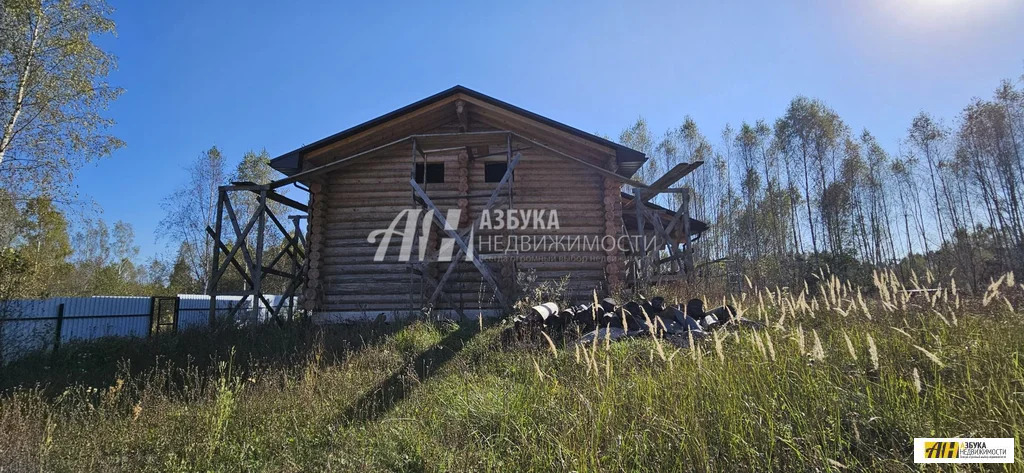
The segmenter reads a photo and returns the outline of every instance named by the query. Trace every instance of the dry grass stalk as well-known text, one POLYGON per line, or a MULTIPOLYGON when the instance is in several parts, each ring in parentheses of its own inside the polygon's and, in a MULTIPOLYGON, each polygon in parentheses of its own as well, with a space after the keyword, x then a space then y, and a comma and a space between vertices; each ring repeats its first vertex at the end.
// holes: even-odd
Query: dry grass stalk
POLYGON ((812 354, 813 358, 819 361, 823 361, 825 357, 825 353, 820 339, 816 330, 812 330, 814 340, 814 344, 812 354))
POLYGON ((761 354, 763 358, 767 359, 768 357, 767 351, 765 346, 760 336, 757 332, 753 332, 751 338, 753 339, 755 346, 761 354))
POLYGON ((542 331, 541 332, 547 342, 550 349, 553 355, 557 359, 558 357, 558 351, 553 341, 549 335, 546 332, 542 331))
POLYGON ((543 380, 545 376, 536 360, 532 356, 531 359, 535 368, 535 371, 539 378, 539 379, 543 380))
POLYGON ((722 343, 722 339, 718 335, 718 331, 712 332, 714 338, 715 346, 716 353, 720 361, 724 363, 725 361, 724 353, 722 343))
POLYGON ((850 338, 845 330, 843 330, 843 335, 846 345, 848 349, 848 352, 853 360, 856 361, 858 360, 854 346, 850 338))
POLYGON ((874 371, 878 371, 880 366, 879 363, 879 359, 877 347, 873 338, 870 334, 867 334, 866 339, 867 337, 869 355, 874 371))
POLYGON ((928 358, 937 365, 941 368, 945 368, 945 365, 937 356, 926 349, 917 345, 911 345, 915 348, 923 353, 928 358))
POLYGON ((891 327, 892 329, 905 336, 909 339, 913 340, 913 337, 903 330, 897 327, 891 327))

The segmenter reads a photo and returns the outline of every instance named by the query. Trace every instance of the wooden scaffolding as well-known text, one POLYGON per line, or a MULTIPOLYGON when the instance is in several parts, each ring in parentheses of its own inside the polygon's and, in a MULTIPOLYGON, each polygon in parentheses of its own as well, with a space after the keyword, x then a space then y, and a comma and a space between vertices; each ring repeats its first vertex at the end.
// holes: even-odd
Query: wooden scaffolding
MULTIPOLYGON (((314 273, 319 274, 318 242, 307 242, 300 222, 308 218, 310 207, 276 192, 283 186, 316 181, 326 173, 340 169, 374 153, 399 144, 413 145, 409 183, 413 205, 432 214, 433 230, 445 235, 457 246, 457 254, 449 261, 428 260, 409 264, 411 273, 423 276, 422 309, 429 311, 441 299, 447 299, 446 287, 461 260, 468 259, 490 289, 501 308, 508 308, 513 301, 500 279, 472 249, 472 231, 480 220, 459 231, 460 222, 450 222, 416 178, 416 163, 426 160, 426 154, 440 150, 468 150, 482 142, 504 141, 507 166, 504 175, 491 192, 481 212, 488 211, 505 197, 512 208, 513 173, 522 158, 520 149, 542 149, 560 158, 574 162, 606 178, 606 199, 618 200, 621 185, 632 187, 632 198, 622 203, 622 211, 632 210, 636 217, 632 235, 618 212, 607 213, 608 225, 622 228, 620 234, 638 237, 645 244, 633 245, 627 258, 631 284, 637 291, 647 287, 653 278, 690 277, 694 268, 691 244, 690 189, 670 187, 700 166, 702 162, 680 163, 649 186, 510 130, 468 131, 413 135, 305 170, 283 179, 264 185, 241 181, 220 187, 215 224, 207 229, 216 244, 210 264, 211 274, 207 290, 211 298, 209 319, 212 325, 217 319, 216 297, 223 294, 218 286, 227 272, 235 271, 245 283, 242 300, 265 310, 279 324, 294 316, 294 299, 314 273), (266 276, 277 276, 287 281, 281 296, 276 302, 267 298, 265 291, 266 276), (678 210, 672 213, 649 202, 663 193, 680 195, 678 210), (256 195, 256 204, 250 215, 239 215, 233 198, 256 195), (265 238, 268 228, 282 237, 285 245, 266 256, 265 238), (269 205, 269 201, 279 203, 289 210, 292 226, 287 228, 269 205), (291 269, 283 272, 277 265, 284 259, 291 269)), ((226 317, 231 320, 243 304, 239 302, 226 317)), ((316 291, 303 291, 307 298, 316 291)))

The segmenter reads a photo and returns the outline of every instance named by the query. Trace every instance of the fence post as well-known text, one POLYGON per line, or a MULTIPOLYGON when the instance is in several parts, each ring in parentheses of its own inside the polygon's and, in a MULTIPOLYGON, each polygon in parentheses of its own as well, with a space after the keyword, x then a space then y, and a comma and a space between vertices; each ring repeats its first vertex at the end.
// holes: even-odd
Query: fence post
POLYGON ((154 319, 156 311, 157 300, 157 296, 151 296, 151 301, 149 315, 149 325, 148 338, 152 338, 153 335, 156 330, 155 320, 154 319))
POLYGON ((180 296, 176 295, 174 300, 173 309, 173 332, 177 335, 179 328, 179 318, 180 300, 180 296))
POLYGON ((55 335, 53 349, 53 354, 55 355, 58 353, 61 342, 62 334, 62 329, 64 318, 64 311, 65 305, 62 303, 58 305, 57 312, 55 327, 55 335))

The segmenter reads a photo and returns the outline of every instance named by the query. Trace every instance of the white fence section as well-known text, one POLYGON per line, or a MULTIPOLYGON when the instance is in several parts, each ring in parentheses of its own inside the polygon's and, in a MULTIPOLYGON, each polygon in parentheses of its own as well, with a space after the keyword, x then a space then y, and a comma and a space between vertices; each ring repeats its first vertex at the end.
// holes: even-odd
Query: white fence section
MULTIPOLYGON (((122 297, 118 296, 64 297, 44 299, 0 301, 0 363, 10 361, 30 352, 42 350, 56 350, 64 343, 108 337, 147 337, 158 331, 174 331, 205 327, 209 325, 210 296, 205 295, 182 294, 172 297, 122 297)), ((270 320, 270 313, 265 306, 255 310, 250 299, 234 315, 235 323, 256 323, 270 320)), ((242 296, 218 296, 216 302, 218 317, 226 317, 241 300, 242 296)), ((281 302, 281 296, 266 296, 275 307, 281 302)), ((294 301, 285 300, 283 306, 286 310, 294 301)))

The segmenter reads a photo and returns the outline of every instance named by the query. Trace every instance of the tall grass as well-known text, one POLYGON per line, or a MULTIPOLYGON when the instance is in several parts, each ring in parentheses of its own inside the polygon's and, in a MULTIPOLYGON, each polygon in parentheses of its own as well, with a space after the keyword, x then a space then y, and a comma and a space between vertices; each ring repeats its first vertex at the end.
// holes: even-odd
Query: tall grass
MULTIPOLYGON (((169 356, 165 361, 132 362, 147 365, 140 369, 95 367, 109 376, 88 378, 88 382, 9 388, 0 400, 0 467, 14 471, 912 471, 912 438, 928 436, 1017 437, 1024 426, 1021 318, 1009 308, 1015 300, 1019 306, 1021 289, 1007 284, 1007 276, 977 300, 929 275, 907 287, 888 274, 875 274, 875 288, 854 288, 823 272, 818 286, 795 291, 748 287, 748 294, 732 300, 748 317, 767 324, 765 331, 734 328, 691 343, 692 349, 680 349, 651 337, 575 346, 572 334, 519 340, 501 323, 481 329, 478 320, 462 325, 416 322, 390 329, 360 327, 346 332, 319 333, 314 327, 181 335, 182 340, 159 348, 189 350, 188 336, 205 337, 211 348, 202 357, 169 356), (298 340, 274 345, 274 339, 298 340)), ((35 377, 67 381, 60 364, 47 364, 35 377)), ((27 377, 28 366, 10 367, 0 375, 27 377)), ((134 349, 139 358, 162 352, 155 347, 134 349)), ((99 350, 96 346, 80 346, 75 358, 99 350)))

